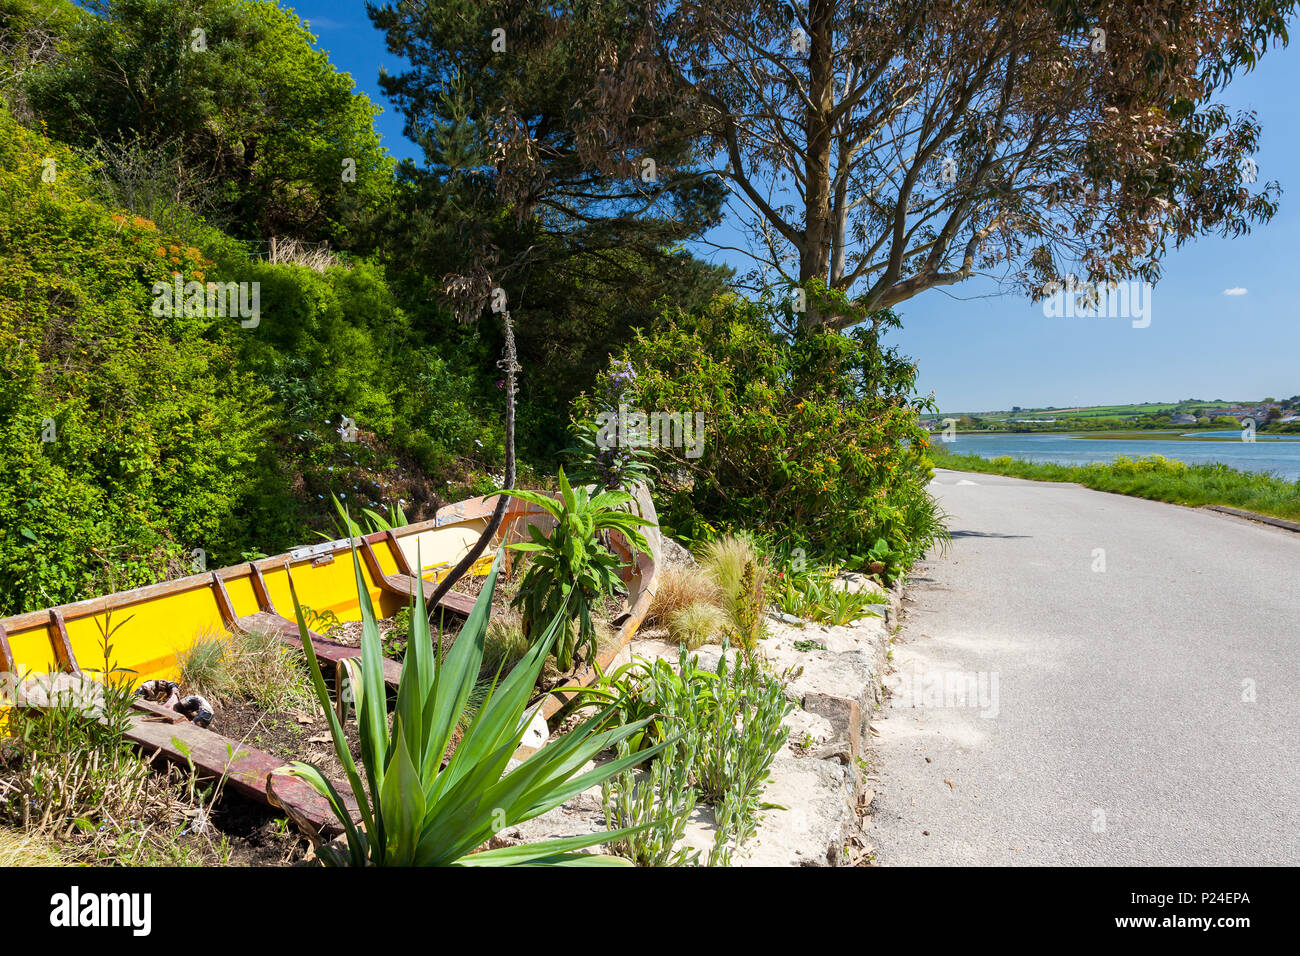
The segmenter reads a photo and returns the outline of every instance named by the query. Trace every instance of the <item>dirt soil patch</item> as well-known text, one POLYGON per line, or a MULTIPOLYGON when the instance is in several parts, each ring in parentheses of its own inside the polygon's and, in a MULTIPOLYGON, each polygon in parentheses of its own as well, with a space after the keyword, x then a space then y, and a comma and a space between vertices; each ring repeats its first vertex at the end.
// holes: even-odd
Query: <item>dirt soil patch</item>
MULTIPOLYGON (((215 705, 215 716, 210 729, 232 739, 289 761, 298 760, 314 765, 337 784, 346 789, 344 768, 335 754, 327 720, 318 710, 270 711, 250 702, 230 701, 215 705)), ((350 719, 343 724, 344 735, 354 759, 360 761, 359 735, 355 721, 350 719)))
MULTIPOLYGON (((314 765, 331 780, 341 792, 349 792, 343 767, 335 754, 326 717, 318 711, 296 710, 269 711, 254 703, 242 701, 224 701, 214 704, 215 714, 211 729, 233 740, 283 759, 285 763, 298 760, 314 765)), ((241 866, 305 865, 309 842, 281 813, 256 802, 228 795, 213 810, 211 820, 216 829, 228 838, 230 847, 230 865, 241 866)), ((350 720, 343 723, 344 735, 354 759, 360 764, 359 736, 355 722, 350 720)))

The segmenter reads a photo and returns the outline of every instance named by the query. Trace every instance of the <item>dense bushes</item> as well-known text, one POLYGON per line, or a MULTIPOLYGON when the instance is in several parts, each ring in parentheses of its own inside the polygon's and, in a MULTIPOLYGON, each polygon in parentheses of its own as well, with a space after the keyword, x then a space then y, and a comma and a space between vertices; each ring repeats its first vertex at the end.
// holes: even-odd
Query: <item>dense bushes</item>
MULTIPOLYGON (((196 547, 212 566, 300 545, 331 525, 333 496, 358 505, 402 503, 411 519, 426 517, 442 502, 495 490, 503 451, 499 326, 457 322, 436 298, 445 278, 480 266, 465 230, 481 213, 431 158, 433 173, 405 167, 396 177, 372 127, 373 107, 315 46, 296 16, 270 3, 239 0, 144 0, 77 7, 63 0, 0 0, 0 314, 0 614, 48 605, 188 571, 196 547), (257 322, 200 314, 155 314, 152 287, 178 273, 186 280, 257 285, 257 322), (264 256, 285 234, 345 246, 312 262, 264 256), (340 174, 356 158, 356 180, 340 174)), ((536 220, 516 224, 497 209, 490 237, 503 262, 528 261, 528 271, 507 274, 523 369, 517 427, 523 485, 533 465, 549 471, 563 441, 569 401, 620 348, 643 376, 628 397, 651 409, 700 412, 709 424, 704 458, 661 448, 663 512, 679 534, 701 538, 714 526, 757 527, 786 542, 842 556, 864 551, 880 536, 915 553, 935 534, 923 446, 910 402, 912 368, 865 336, 788 339, 772 331, 767 310, 716 295, 727 276, 676 248, 683 222, 615 220, 577 240, 536 220), (649 324, 669 297, 679 309, 629 345, 630 331, 649 324)), ((686 189, 692 222, 705 222, 711 201, 686 189)), ((535 104, 544 116, 569 100, 535 104)))
POLYGON ((201 547, 210 567, 302 544, 329 523, 331 493, 367 503, 404 500, 413 516, 424 515, 446 499, 484 490, 482 474, 501 458, 498 416, 471 371, 456 368, 414 336, 379 267, 358 261, 317 271, 304 266, 257 261, 238 243, 202 223, 192 223, 186 241, 162 234, 152 222, 111 210, 94 201, 93 173, 75 153, 25 129, 0 109, 0 560, 0 615, 145 583, 192 568, 190 551, 201 547), (177 271, 187 280, 258 284, 260 309, 256 324, 234 318, 153 314, 153 282, 170 282, 177 271), (344 415, 356 424, 350 442, 340 431, 344 415))
MULTIPOLYGON (((120 148, 99 153, 118 167, 107 179, 118 180, 145 155, 171 149, 191 185, 206 195, 219 220, 244 239, 289 235, 312 240, 347 238, 348 228, 385 198, 392 185, 392 165, 373 128, 374 105, 354 88, 352 77, 335 70, 295 14, 272 3, 235 0, 92 0, 78 16, 64 0, 5 0, 33 24, 55 22, 59 52, 26 69, 19 86, 33 112, 55 138, 83 149, 105 144, 120 148), (53 17, 35 14, 32 9, 52 11, 53 17)), ((135 211, 127 188, 117 201, 135 211)))
POLYGON ((83 199, 87 172, 72 154, 22 129, 5 110, 0 112, 0 446, 0 610, 9 613, 155 579, 194 547, 219 548, 224 523, 243 492, 265 423, 268 390, 236 367, 228 320, 151 314, 150 284, 168 280, 173 270, 200 277, 209 264, 198 250, 179 246, 145 220, 132 220, 83 199))
MULTIPOLYGON (((703 415, 705 438, 702 456, 693 458, 685 446, 667 447, 662 434, 655 452, 663 470, 658 489, 662 522, 683 538, 702 538, 726 527, 747 527, 811 552, 844 558, 865 554, 879 537, 916 558, 941 535, 933 501, 925 490, 931 475, 925 432, 918 427, 914 366, 878 344, 877 333, 866 328, 847 335, 815 333, 790 337, 775 330, 771 308, 725 295, 694 315, 680 310, 665 313, 653 328, 638 335, 614 363, 630 362, 637 375, 628 410, 703 415)), ((576 405, 577 416, 590 419, 599 412, 598 402, 585 395, 576 405)), ((641 443, 654 436, 629 434, 628 440, 641 443)))

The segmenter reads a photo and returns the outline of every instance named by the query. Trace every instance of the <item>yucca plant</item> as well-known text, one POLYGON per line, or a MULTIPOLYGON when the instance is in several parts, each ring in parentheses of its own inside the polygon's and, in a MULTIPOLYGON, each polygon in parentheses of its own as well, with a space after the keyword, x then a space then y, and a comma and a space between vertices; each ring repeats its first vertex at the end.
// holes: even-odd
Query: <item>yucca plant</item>
POLYGON ((543 628, 540 638, 512 671, 493 685, 450 756, 451 739, 479 675, 492 597, 502 558, 500 551, 470 616, 443 660, 435 652, 422 593, 416 590, 411 637, 407 644, 394 712, 390 718, 382 669, 382 642, 354 547, 353 559, 363 624, 362 656, 349 682, 359 729, 364 782, 345 740, 306 629, 301 607, 294 595, 298 624, 316 693, 328 720, 334 747, 360 813, 357 825, 332 783, 316 767, 297 761, 281 772, 303 779, 328 801, 345 832, 347 852, 318 844, 319 858, 331 865, 435 866, 440 865, 590 865, 623 863, 616 857, 577 852, 628 835, 633 829, 475 852, 499 830, 525 822, 650 756, 660 747, 621 757, 585 773, 578 772, 595 755, 642 731, 645 721, 606 729, 610 712, 600 713, 570 733, 540 749, 507 773, 507 768, 522 739, 536 681, 553 642, 569 622, 563 608, 543 628))
POLYGON ((541 507, 558 522, 549 536, 532 524, 527 525, 531 541, 508 545, 513 550, 534 554, 514 603, 522 609, 524 633, 531 638, 539 625, 564 617, 566 621, 556 648, 557 665, 562 672, 572 669, 576 650, 581 646, 588 660, 594 659, 596 630, 592 620, 592 607, 615 593, 621 561, 601 543, 600 534, 614 530, 624 535, 634 556, 650 546, 638 527, 654 523, 619 506, 634 502, 633 496, 623 491, 606 491, 590 497, 585 487, 571 488, 562 468, 558 472, 559 499, 540 492, 508 490, 504 493, 541 507), (576 635, 572 631, 571 622, 576 619, 579 628, 576 635))

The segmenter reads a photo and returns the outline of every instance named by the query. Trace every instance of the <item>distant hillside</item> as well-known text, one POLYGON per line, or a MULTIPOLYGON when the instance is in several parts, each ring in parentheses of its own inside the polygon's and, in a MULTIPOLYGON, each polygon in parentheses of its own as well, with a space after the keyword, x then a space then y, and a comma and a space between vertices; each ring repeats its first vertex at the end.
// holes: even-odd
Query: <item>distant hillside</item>
POLYGON ((1014 419, 1050 418, 1061 419, 1091 419, 1109 417, 1124 419, 1148 416, 1190 414, 1199 417, 1215 417, 1219 415, 1245 414, 1275 406, 1284 411, 1300 408, 1300 395, 1287 399, 1266 398, 1253 400, 1189 399, 1177 402, 1151 402, 1097 406, 1047 407, 1013 407, 1009 409, 986 411, 942 411, 937 417, 976 418, 986 421, 1006 421, 1014 419))

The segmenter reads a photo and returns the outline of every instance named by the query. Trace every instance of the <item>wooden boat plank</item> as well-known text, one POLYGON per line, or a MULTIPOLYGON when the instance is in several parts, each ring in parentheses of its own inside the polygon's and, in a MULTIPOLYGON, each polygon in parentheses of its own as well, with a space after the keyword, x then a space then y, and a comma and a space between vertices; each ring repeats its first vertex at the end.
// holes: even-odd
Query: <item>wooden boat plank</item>
MULTIPOLYGON (((409 598, 414 596, 417 587, 422 588, 425 601, 431 600, 439 582, 429 582, 410 573, 410 565, 391 531, 374 536, 366 536, 361 539, 361 548, 363 560, 371 577, 383 590, 409 598), (387 539, 400 571, 393 573, 384 572, 370 542, 369 537, 382 537, 387 539)), ((448 592, 438 601, 440 607, 467 618, 475 603, 472 597, 454 592, 448 592)))
POLYGON ((50 625, 50 637, 56 660, 64 673, 79 674, 80 670, 71 646, 63 614, 57 607, 49 611, 50 625))
MULTIPOLYGON (((226 777, 226 786, 238 794, 298 816, 326 835, 337 834, 342 829, 326 800, 306 783, 294 777, 277 777, 273 796, 268 789, 268 775, 287 764, 282 759, 193 724, 183 718, 173 724, 169 718, 181 717, 149 702, 136 701, 138 715, 134 715, 125 734, 126 738, 151 756, 159 756, 182 767, 193 767, 202 777, 226 777)), ((343 787, 340 791, 350 812, 357 816, 356 803, 343 787)))
MULTIPOLYGON (((235 619, 233 626, 246 633, 250 632, 273 634, 284 644, 297 650, 302 650, 302 642, 296 622, 270 612, 262 611, 235 619)), ((308 631, 317 659, 337 665, 343 659, 361 658, 361 649, 333 642, 315 632, 308 631)), ((386 684, 395 689, 400 681, 401 667, 396 661, 384 657, 384 679, 386 684)))
POLYGON ((15 659, 8 641, 6 629, 2 623, 0 623, 0 673, 8 672, 12 673, 16 671, 15 659))

